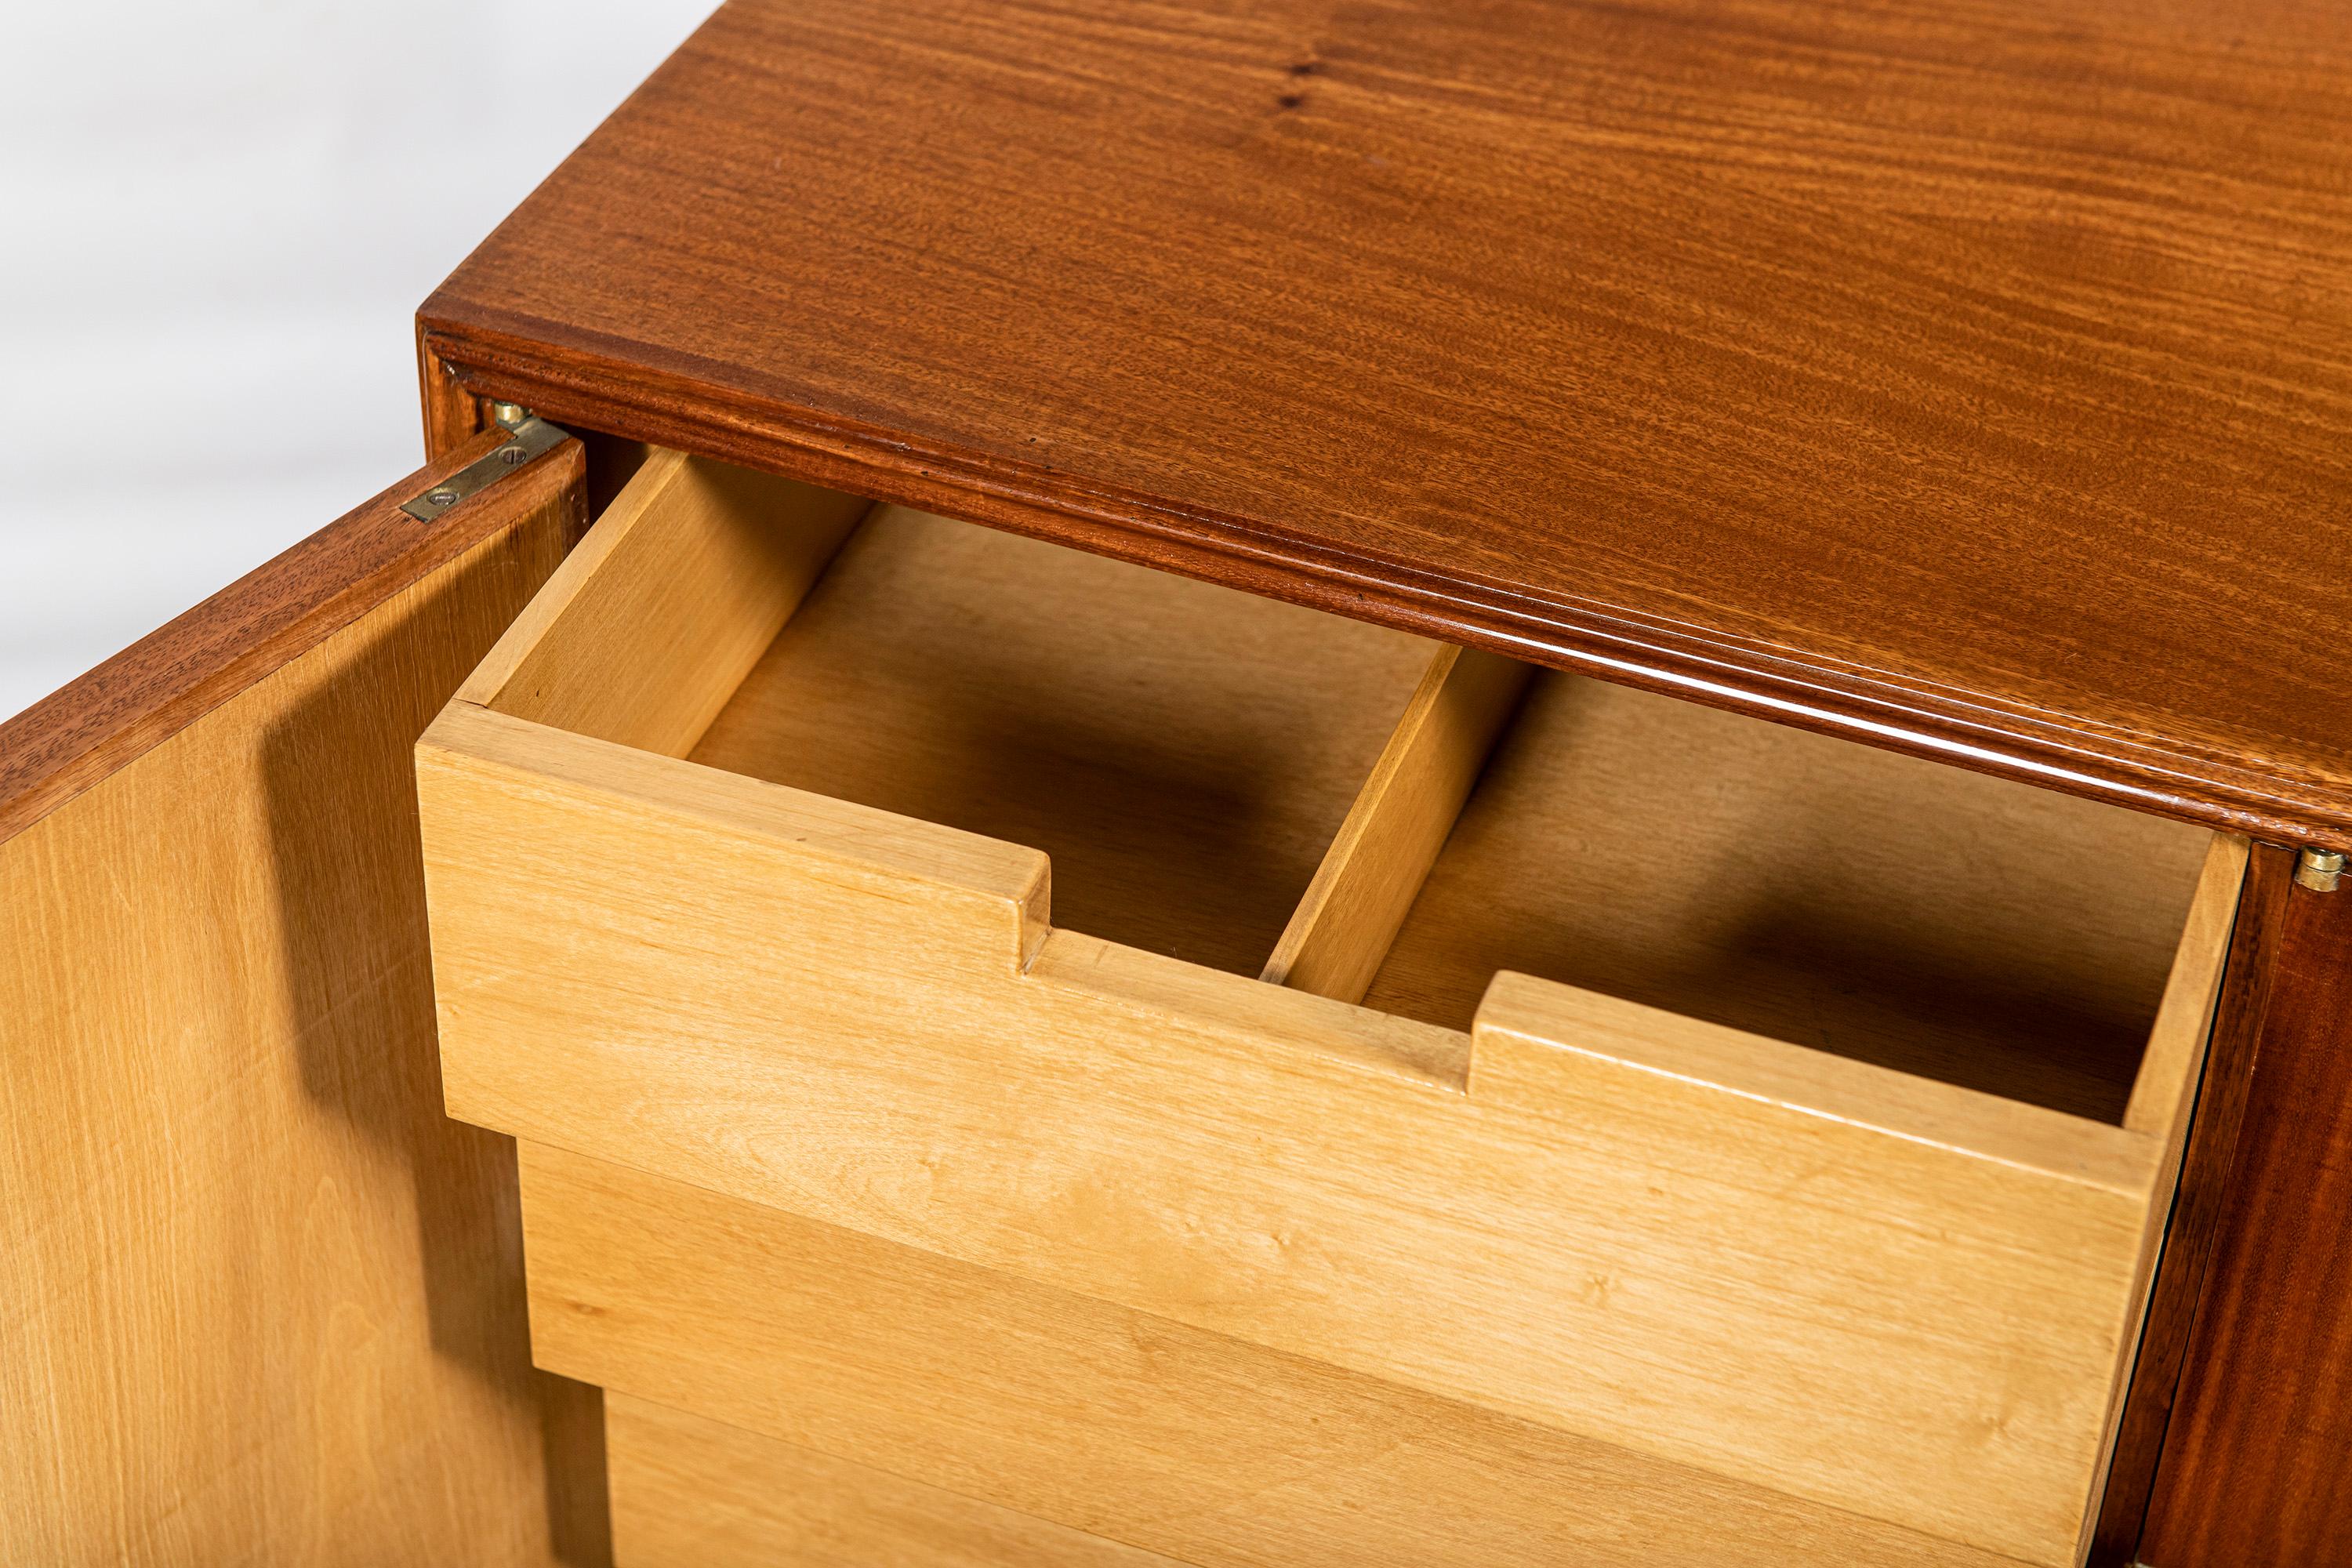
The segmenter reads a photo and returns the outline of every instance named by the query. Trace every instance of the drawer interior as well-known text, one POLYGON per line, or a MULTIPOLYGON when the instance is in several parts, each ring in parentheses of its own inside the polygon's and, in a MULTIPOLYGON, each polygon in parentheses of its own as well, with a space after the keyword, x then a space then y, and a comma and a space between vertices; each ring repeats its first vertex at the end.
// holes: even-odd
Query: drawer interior
POLYGON ((2105 1121, 2123 1119, 2211 837, 2204 830, 1591 679, 1549 674, 1538 679, 1489 761, 1364 998, 1374 1008, 1465 1030, 1496 971, 1520 972, 1811 1047, 2105 1121))
POLYGON ((1046 852, 1055 927, 1322 994, 1446 1031, 1467 1031, 1496 973, 1508 971, 2094 1120, 2123 1123, 2212 837, 2204 830, 1587 679, 1558 675, 1037 541, 658 452, 471 684, 470 700, 526 719, 1046 852))

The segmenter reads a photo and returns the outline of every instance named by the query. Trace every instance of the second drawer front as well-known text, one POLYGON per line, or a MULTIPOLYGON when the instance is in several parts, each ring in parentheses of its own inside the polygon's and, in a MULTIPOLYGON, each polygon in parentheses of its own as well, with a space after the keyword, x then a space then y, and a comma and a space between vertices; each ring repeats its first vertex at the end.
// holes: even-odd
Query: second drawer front
MULTIPOLYGON (((521 1156, 534 1359, 551 1371, 1182 1562, 1202 1564, 1636 1565, 1909 1564, 1928 1558, 1962 1568, 2010 1560, 1598 1442, 583 1156, 526 1142, 521 1156)), ((625 1454, 615 1456, 615 1510, 627 1513, 625 1454)))

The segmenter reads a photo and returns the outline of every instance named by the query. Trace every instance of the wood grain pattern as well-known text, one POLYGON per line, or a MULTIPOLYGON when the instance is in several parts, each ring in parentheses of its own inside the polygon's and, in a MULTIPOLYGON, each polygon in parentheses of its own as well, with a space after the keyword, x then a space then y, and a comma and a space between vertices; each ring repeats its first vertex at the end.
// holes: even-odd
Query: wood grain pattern
POLYGON ((422 309, 426 342, 473 385, 587 425, 1208 576, 1357 616, 2279 840, 2352 843, 2352 577, 2332 568, 2352 547, 2352 38, 2331 8, 2274 0, 2222 7, 1966 0, 1864 9, 1817 0, 1239 4, 931 0, 731 0, 470 258, 422 309))
POLYGON ((1574 677, 1540 677, 1478 784, 1364 1000, 1370 1007, 1464 1028, 1496 972, 1512 970, 1655 1005, 1748 1031, 2113 1122, 2123 1118, 2197 879, 2206 836, 2190 828, 1574 677))
POLYGON ((1263 968, 1434 650, 1418 639, 903 509, 881 508, 861 528, 690 753, 700 763, 1038 847, 1052 856, 1060 918, 1070 928, 1247 974, 1263 968))
MULTIPOLYGON (((1203 1568, 1907 1568, 1922 1561, 1990 1568, 2005 1559, 1388 1383, 555 1149, 526 1142, 521 1156, 536 1357, 541 1362, 760 1433, 1158 1551, 1203 1568)), ((629 1513, 625 1458, 616 1485, 629 1513)))
POLYGON ((2352 897, 2288 888, 2230 1183, 2172 1412, 2138 1555, 2154 1568, 2226 1568, 2235 1564, 2352 1562, 2352 1054, 2344 1049, 2352 1007, 2352 897))
POLYGON ((1533 672, 1527 665, 1471 650, 1447 647, 1436 652, 1260 976, 1352 1004, 1361 1000, 1457 818, 1460 809, 1533 672))
POLYGON ((561 558, 579 509, 579 451, 566 447, 428 525, 392 506, 430 476, 411 479, 1 731, 13 788, 0 854, 0 1561, 32 1565, 319 1563, 547 1564, 578 1534, 549 1516, 538 1384, 527 1358, 511 1154, 506 1141, 441 1116, 409 749, 415 734, 561 558))
MULTIPOLYGON (((2136 1292, 2166 1164, 2166 1141, 1520 977, 1498 984, 1471 1048, 1469 1091, 1398 1050, 1397 1019, 1045 927, 1044 857, 958 832, 614 746, 454 703, 418 748, 446 1081, 454 1114, 825 1220, 2039 1562, 2072 1561, 2114 1392, 2143 1303, 2136 1292)), ((2217 970, 2220 946, 2180 962, 2217 970)))
POLYGON ((1171 1560, 641 1400, 618 1395, 607 1401, 615 1495, 616 1568, 1183 1568, 1171 1560))

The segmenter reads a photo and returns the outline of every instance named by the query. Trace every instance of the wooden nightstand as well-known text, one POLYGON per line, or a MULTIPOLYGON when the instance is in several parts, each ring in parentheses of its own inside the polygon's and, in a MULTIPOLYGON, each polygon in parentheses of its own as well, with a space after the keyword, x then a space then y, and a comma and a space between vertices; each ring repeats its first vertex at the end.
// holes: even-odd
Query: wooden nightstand
POLYGON ((15 1563, 2147 1563, 2161 1568, 2352 1562, 2352 889, 2332 886, 2351 836, 2352 44, 2325 14, 2028 7, 1016 5, 732 0, 481 246, 418 314, 428 467, 0 730, 0 1557, 15 1563))

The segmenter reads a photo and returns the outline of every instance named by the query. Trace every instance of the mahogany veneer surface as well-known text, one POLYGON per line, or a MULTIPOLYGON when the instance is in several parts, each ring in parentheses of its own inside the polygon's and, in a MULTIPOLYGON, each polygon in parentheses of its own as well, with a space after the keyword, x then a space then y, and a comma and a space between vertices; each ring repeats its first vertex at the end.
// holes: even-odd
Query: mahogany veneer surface
POLYGON ((1778 3, 971 3, 968 0, 732 0, 426 302, 423 339, 464 384, 583 422, 1424 630, 2272 837, 2352 843, 2352 31, 2325 5, 2118 6, 2088 0, 1939 0, 1914 6, 1778 3))

